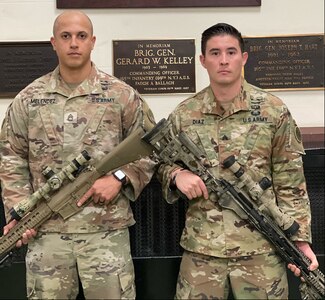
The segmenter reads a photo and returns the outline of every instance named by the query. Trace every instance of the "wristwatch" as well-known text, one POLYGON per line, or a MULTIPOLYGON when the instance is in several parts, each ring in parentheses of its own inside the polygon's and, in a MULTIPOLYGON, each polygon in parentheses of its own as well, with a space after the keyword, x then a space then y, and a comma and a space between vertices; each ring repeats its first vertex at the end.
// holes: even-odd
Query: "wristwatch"
POLYGON ((113 176, 124 185, 126 184, 126 176, 124 172, 120 170, 116 170, 118 171, 113 172, 113 176))

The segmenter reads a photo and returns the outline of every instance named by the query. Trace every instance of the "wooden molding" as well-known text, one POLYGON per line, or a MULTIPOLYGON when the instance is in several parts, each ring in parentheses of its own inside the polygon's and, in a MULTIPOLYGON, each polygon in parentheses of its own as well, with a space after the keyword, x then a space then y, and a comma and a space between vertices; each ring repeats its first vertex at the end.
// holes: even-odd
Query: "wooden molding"
POLYGON ((90 0, 57 0, 57 8, 156 8, 179 7, 230 7, 255 6, 261 6, 261 0, 131 0, 90 0))
POLYGON ((300 129, 301 131, 303 143, 305 149, 323 149, 325 148, 324 137, 325 134, 324 127, 301 127, 300 129))

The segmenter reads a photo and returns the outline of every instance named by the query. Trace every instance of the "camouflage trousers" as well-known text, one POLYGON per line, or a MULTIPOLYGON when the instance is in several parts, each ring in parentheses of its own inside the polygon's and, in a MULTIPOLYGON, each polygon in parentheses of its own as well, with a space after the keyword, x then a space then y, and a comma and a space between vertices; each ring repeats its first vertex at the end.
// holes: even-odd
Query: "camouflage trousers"
POLYGON ((176 294, 175 299, 227 299, 230 288, 231 288, 235 299, 288 299, 288 285, 285 265, 279 257, 273 253, 258 255, 233 258, 218 258, 185 251, 183 255, 178 278, 176 294))
POLYGON ((83 292, 86 299, 135 299, 135 293, 134 272, 133 263, 130 252, 129 233, 128 229, 123 229, 106 232, 79 234, 38 233, 37 237, 29 243, 28 250, 26 257, 27 297, 30 299, 76 299, 79 287, 79 277, 83 288, 83 292))

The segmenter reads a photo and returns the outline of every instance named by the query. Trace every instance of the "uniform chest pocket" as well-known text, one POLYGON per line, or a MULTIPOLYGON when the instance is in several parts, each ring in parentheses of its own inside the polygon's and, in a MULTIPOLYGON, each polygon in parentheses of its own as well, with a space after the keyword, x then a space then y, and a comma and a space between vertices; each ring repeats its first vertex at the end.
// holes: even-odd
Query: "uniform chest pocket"
POLYGON ((245 140, 243 144, 242 148, 239 153, 238 160, 239 164, 245 165, 250 157, 251 153, 255 147, 257 141, 261 130, 261 127, 254 124, 255 125, 251 125, 247 132, 245 136, 245 140))
POLYGON ((108 142, 113 145, 119 143, 122 137, 122 124, 121 109, 120 105, 111 104, 107 106, 98 106, 95 111, 88 124, 85 130, 82 142, 87 145, 91 145, 98 144, 98 142, 106 144, 108 142))
POLYGON ((187 128, 186 132, 195 144, 199 146, 204 152, 211 165, 211 167, 215 167, 219 164, 218 157, 218 146, 216 137, 217 131, 215 127, 215 124, 205 124, 205 126, 193 125, 187 128))
POLYGON ((246 167, 247 171, 250 171, 252 176, 260 179, 264 176, 270 173, 271 160, 272 154, 272 148, 273 128, 271 124, 255 124, 251 125, 247 133, 243 142, 242 148, 239 152, 237 160, 239 164, 246 167))
MULTIPOLYGON (((57 134, 55 130, 55 125, 52 120, 51 113, 50 109, 46 106, 41 106, 43 107, 40 107, 38 112, 43 126, 39 126, 39 123, 36 128, 40 128, 37 130, 39 130, 37 136, 40 137, 43 135, 41 133, 42 127, 48 140, 48 142, 51 146, 55 146, 59 144, 60 142, 60 138, 57 134)), ((37 119, 32 118, 32 122, 37 122, 37 119)), ((29 132, 33 132, 33 129, 29 131, 29 132)))
POLYGON ((99 127, 105 114, 106 108, 107 107, 102 106, 98 106, 94 114, 91 118, 86 128, 85 133, 83 139, 83 143, 90 145, 94 144, 98 138, 98 134, 96 134, 99 127))

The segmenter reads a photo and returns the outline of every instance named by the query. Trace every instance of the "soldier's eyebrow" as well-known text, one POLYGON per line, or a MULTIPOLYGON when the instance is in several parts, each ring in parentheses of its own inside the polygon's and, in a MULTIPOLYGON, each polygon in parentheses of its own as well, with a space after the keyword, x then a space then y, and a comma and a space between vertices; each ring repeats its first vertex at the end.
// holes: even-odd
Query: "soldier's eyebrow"
MULTIPOLYGON (((230 51, 235 51, 239 50, 235 47, 230 47, 226 48, 227 51, 232 50, 230 51)), ((219 51, 222 49, 215 47, 217 48, 212 48, 208 51, 211 52, 215 51, 219 51)))
POLYGON ((212 48, 208 51, 210 52, 215 51, 219 51, 221 49, 219 48, 212 48))
POLYGON ((90 34, 86 31, 79 31, 78 34, 88 34, 86 35, 90 34))
MULTIPOLYGON (((88 35, 90 34, 86 31, 80 31, 75 34, 77 35, 84 34, 88 35)), ((61 33, 60 31, 60 34, 64 34, 73 35, 73 32, 66 31, 62 31, 61 33)))

